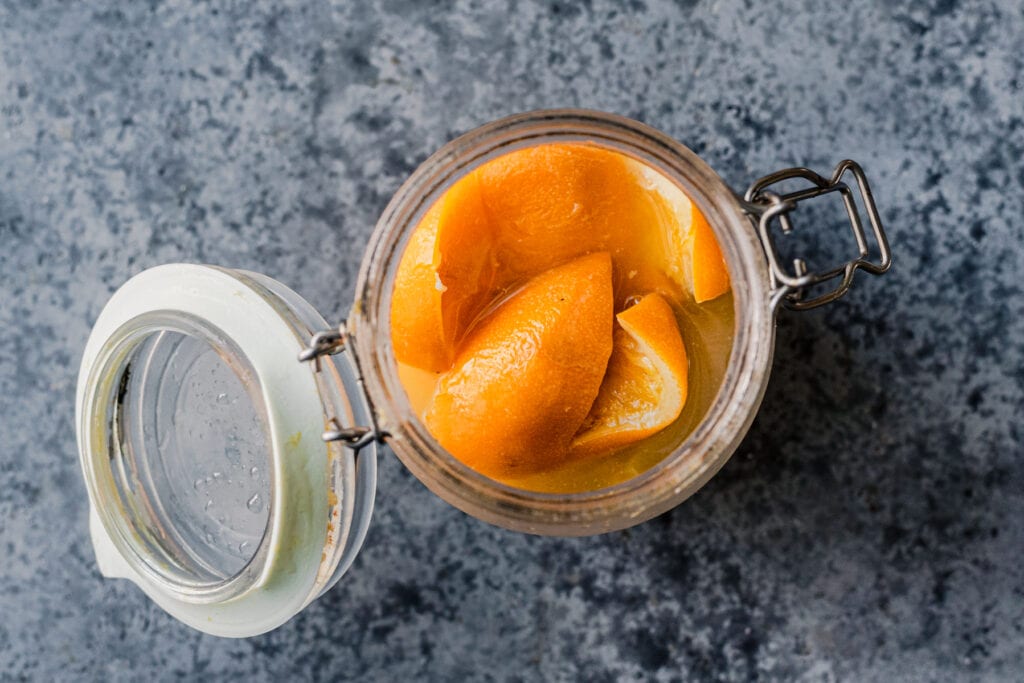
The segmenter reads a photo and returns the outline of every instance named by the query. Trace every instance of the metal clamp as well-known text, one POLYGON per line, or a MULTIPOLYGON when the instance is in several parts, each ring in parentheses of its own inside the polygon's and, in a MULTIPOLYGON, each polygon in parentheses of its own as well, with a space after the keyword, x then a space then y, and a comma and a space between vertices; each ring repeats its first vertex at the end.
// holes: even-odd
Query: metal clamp
POLYGON ((889 270, 892 261, 889 245, 866 178, 861 167, 851 160, 844 160, 837 165, 830 180, 806 168, 791 168, 767 175, 750 186, 744 197, 747 212, 758 219, 760 238, 768 259, 774 292, 773 305, 780 303, 793 310, 807 310, 832 302, 844 295, 851 286, 855 272, 860 269, 877 276, 889 270), (806 262, 800 258, 794 259, 793 271, 789 272, 782 266, 771 231, 772 221, 777 218, 784 234, 789 234, 793 228, 789 213, 796 209, 799 202, 813 199, 834 192, 841 194, 860 255, 833 269, 822 272, 808 272, 806 262), (867 236, 850 186, 841 180, 848 171, 854 176, 879 252, 879 262, 870 261, 867 236), (770 191, 770 187, 788 179, 802 179, 811 183, 811 187, 786 194, 780 194, 770 191), (805 300, 807 288, 831 280, 839 281, 831 290, 805 300))
MULTIPOLYGON (((350 334, 344 321, 337 328, 318 332, 311 337, 309 345, 298 354, 299 362, 314 361, 314 372, 321 372, 321 357, 340 353, 348 346, 350 334)), ((342 442, 349 448, 357 452, 365 446, 376 440, 382 440, 387 435, 377 428, 375 417, 371 408, 370 413, 373 427, 362 426, 342 427, 336 418, 330 418, 328 422, 329 428, 320 436, 324 442, 342 442)), ((354 355, 353 364, 356 374, 356 379, 361 390, 363 390, 362 375, 354 355)))

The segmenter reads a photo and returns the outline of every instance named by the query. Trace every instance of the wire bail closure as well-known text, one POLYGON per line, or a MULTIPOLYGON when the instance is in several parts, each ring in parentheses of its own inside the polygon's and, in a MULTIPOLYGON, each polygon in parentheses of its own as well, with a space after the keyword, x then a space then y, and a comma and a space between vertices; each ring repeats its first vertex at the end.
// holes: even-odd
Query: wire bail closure
MULTIPOLYGON (((319 331, 312 336, 308 346, 299 353, 297 357, 299 362, 314 362, 314 372, 321 372, 321 357, 341 353, 349 344, 350 335, 345 320, 334 329, 319 331)), ((350 427, 342 427, 336 418, 330 418, 328 429, 322 433, 321 437, 324 442, 341 442, 356 452, 375 440, 382 440, 383 434, 375 427, 356 426, 350 427)), ((362 375, 357 363, 354 363, 358 381, 361 389, 363 385, 362 375)))
POLYGON ((873 275, 883 274, 890 268, 892 260, 889 245, 868 182, 860 165, 849 159, 839 162, 830 180, 804 167, 785 169, 760 178, 751 185, 744 196, 746 211, 758 220, 760 239, 768 259, 773 288, 772 304, 775 308, 780 302, 790 310, 809 310, 832 302, 844 295, 851 287, 855 273, 859 268, 873 275), (777 218, 783 234, 789 234, 793 228, 789 213, 796 209, 798 204, 836 191, 841 195, 859 251, 859 256, 833 269, 822 272, 809 272, 803 258, 794 258, 792 273, 782 266, 771 231, 772 221, 777 218), (870 250, 865 229, 850 186, 842 180, 847 171, 853 175, 879 252, 878 263, 869 259, 870 250), (800 179, 810 182, 811 187, 786 194, 773 193, 769 188, 785 180, 800 179), (807 299, 807 288, 832 280, 840 281, 831 290, 807 299))
POLYGON ((298 354, 299 363, 313 360, 316 372, 320 372, 320 357, 326 355, 334 355, 344 350, 347 342, 348 332, 344 321, 336 329, 321 331, 314 334, 311 339, 309 345, 298 354))

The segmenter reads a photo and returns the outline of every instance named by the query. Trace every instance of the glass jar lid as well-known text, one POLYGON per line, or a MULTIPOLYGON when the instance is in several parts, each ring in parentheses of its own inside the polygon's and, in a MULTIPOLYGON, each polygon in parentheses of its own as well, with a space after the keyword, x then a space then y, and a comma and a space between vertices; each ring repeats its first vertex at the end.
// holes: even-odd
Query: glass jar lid
POLYGON ((86 348, 79 377, 76 420, 81 462, 90 498, 90 530, 102 573, 132 580, 173 616, 201 630, 221 636, 250 636, 275 628, 336 582, 353 560, 368 527, 375 487, 377 443, 367 439, 361 452, 343 441, 325 441, 321 434, 373 423, 354 363, 346 351, 307 364, 295 360, 314 330, 327 326, 322 317, 293 291, 261 275, 206 266, 175 264, 150 269, 131 279, 114 294, 96 322, 86 348))

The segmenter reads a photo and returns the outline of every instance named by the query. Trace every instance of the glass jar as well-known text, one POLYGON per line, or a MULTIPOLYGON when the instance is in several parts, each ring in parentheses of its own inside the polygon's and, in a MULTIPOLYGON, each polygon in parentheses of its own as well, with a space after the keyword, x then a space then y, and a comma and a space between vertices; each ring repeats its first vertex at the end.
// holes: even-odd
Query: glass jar
POLYGON ((478 519, 523 532, 565 536, 601 533, 638 524, 683 502, 724 465, 750 426, 765 391, 772 362, 776 311, 782 306, 799 309, 824 304, 844 294, 859 268, 878 275, 890 267, 889 249, 864 175, 854 162, 841 162, 830 179, 800 168, 765 176, 740 198, 693 151, 645 125, 613 115, 579 110, 550 110, 514 116, 481 127, 444 146, 413 173, 386 208, 369 242, 348 322, 331 329, 310 304, 279 283, 259 274, 208 266, 176 264, 145 270, 117 291, 99 317, 86 348, 78 384, 77 435, 90 500, 91 534, 103 575, 131 579, 171 614, 201 630, 224 636, 252 636, 280 625, 336 582, 355 558, 370 522, 379 445, 385 442, 415 476, 443 499, 478 519), (681 187, 704 213, 719 241, 732 281, 736 325, 728 368, 715 399, 699 426, 658 465, 614 487, 581 493, 549 494, 512 488, 477 473, 444 451, 413 412, 399 378, 388 324, 395 273, 409 236, 429 207, 464 173, 506 152, 545 142, 586 141, 619 151, 650 166, 681 187), (835 191, 843 198, 860 254, 826 272, 812 272, 798 259, 790 272, 782 267, 772 232, 792 229, 788 214, 800 203, 835 191), (866 231, 846 173, 854 178, 871 230, 866 231), (804 186, 785 195, 772 189, 796 179, 804 186), (870 261, 869 235, 874 237, 878 261, 870 261))

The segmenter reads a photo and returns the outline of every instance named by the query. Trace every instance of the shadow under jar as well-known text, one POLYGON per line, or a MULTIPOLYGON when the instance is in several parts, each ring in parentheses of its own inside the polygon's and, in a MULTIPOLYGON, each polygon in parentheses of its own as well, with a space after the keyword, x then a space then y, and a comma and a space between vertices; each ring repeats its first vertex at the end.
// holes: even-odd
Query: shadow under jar
POLYGON ((351 564, 370 524, 379 444, 386 443, 412 473, 442 499, 480 520, 523 532, 567 536, 602 533, 639 524, 681 503, 718 471, 736 449, 753 420, 765 390, 773 357, 775 316, 780 307, 810 308, 836 299, 850 287, 856 269, 878 274, 888 269, 892 258, 861 167, 844 160, 827 179, 806 169, 789 169, 764 177, 739 197, 692 151, 656 130, 623 117, 582 110, 549 110, 517 115, 483 126, 447 144, 421 165, 398 191, 377 224, 363 261, 354 304, 347 322, 333 329, 299 295, 263 275, 216 267, 178 264, 154 268, 133 278, 118 291, 101 314, 87 345, 78 384, 77 431, 82 467, 90 497, 91 533, 102 573, 131 580, 173 615, 200 630, 224 636, 251 636, 277 627, 334 584, 351 564), (553 142, 587 142, 630 156, 674 182, 703 213, 717 238, 731 277, 735 327, 725 375, 701 422, 656 465, 616 486, 569 494, 541 493, 508 486, 475 472, 443 449, 413 411, 399 376, 390 331, 390 302, 398 265, 410 236, 430 206, 457 180, 480 165, 514 150, 553 142), (834 192, 842 198, 858 249, 853 258, 829 270, 811 272, 799 258, 786 269, 776 249, 777 236, 791 230, 789 215, 799 204, 834 192), (783 182, 800 186, 784 194, 778 189, 783 182))

